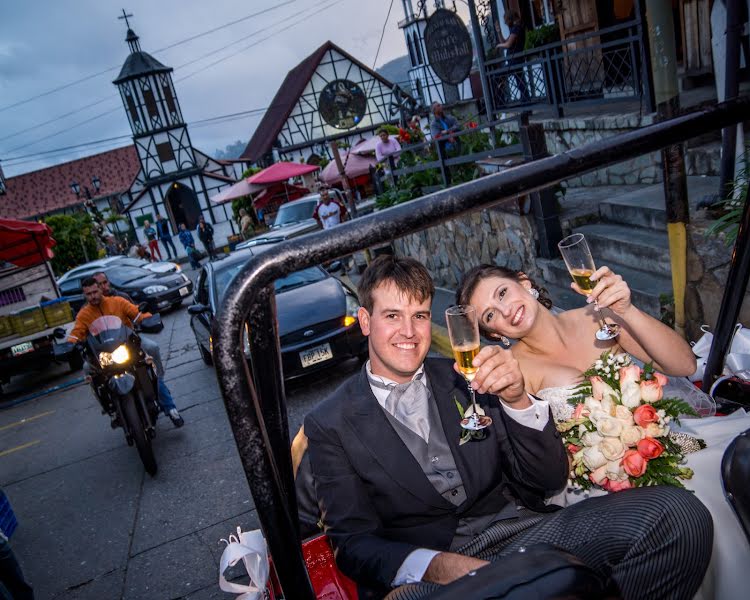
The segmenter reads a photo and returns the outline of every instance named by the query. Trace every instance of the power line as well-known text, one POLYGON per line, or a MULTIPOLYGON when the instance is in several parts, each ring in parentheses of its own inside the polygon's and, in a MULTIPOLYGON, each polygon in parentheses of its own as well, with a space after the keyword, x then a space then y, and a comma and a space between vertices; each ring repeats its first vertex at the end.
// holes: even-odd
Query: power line
MULTIPOLYGON (((229 22, 214 28, 192 36, 171 44, 155 51, 154 54, 156 54, 189 42, 249 19, 277 9, 297 1, 295 0, 286 0, 286 1, 276 5, 229 22)), ((120 66, 114 66, 51 89, 46 91, 8 105, 0 107, 0 112, 5 111, 74 86, 113 71, 117 70, 120 66)))
POLYGON ((391 0, 389 7, 383 26, 375 57, 373 62, 372 69, 374 70, 384 37, 385 32, 386 28, 391 12, 393 5, 393 0, 391 0))

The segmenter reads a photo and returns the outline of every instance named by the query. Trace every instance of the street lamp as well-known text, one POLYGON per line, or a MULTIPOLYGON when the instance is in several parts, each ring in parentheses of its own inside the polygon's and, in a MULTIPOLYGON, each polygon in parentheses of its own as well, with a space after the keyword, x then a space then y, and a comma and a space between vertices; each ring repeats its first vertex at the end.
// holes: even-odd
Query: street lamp
MULTIPOLYGON (((76 180, 72 180, 70 184, 71 189, 76 195, 80 199, 82 190, 86 198, 90 201, 93 197, 88 187, 86 186, 81 187, 81 186, 76 180)), ((92 178, 91 182, 93 186, 96 195, 100 190, 101 185, 101 181, 96 175, 92 178)))

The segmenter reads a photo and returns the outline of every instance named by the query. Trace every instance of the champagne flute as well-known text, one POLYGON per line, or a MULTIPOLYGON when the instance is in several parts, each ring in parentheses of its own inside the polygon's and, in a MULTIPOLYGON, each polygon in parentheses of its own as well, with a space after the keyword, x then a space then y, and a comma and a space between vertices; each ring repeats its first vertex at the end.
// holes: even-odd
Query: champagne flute
POLYGON ((492 422, 491 418, 480 413, 480 408, 476 405, 475 393, 471 385, 477 370, 472 363, 474 358, 480 350, 480 340, 476 310, 472 306, 464 305, 450 307, 446 311, 446 321, 451 345, 458 368, 466 380, 470 394, 471 400, 472 414, 467 418, 462 419, 461 424, 462 428, 476 431, 488 427, 492 422))
MULTIPOLYGON (((596 284, 590 280, 591 275, 595 272, 596 268, 590 249, 583 234, 575 233, 557 243, 569 273, 584 295, 590 295, 596 284)), ((594 306, 600 326, 595 335, 598 340, 603 341, 613 339, 619 335, 619 325, 607 323, 602 317, 598 303, 594 300, 594 306)))

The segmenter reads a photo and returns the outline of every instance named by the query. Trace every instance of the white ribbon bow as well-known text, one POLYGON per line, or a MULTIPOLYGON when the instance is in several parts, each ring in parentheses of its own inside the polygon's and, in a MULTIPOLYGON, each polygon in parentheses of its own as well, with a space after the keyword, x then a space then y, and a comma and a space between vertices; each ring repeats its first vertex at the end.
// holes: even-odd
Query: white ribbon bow
POLYGON ((237 536, 231 534, 228 540, 222 539, 227 545, 222 554, 220 561, 220 567, 219 586, 222 591, 241 594, 235 600, 262 600, 265 596, 266 585, 269 577, 269 569, 268 554, 266 542, 260 530, 243 532, 237 527, 237 536), (240 559, 244 562, 245 567, 250 578, 250 586, 226 581, 224 574, 228 568, 236 565, 240 559))

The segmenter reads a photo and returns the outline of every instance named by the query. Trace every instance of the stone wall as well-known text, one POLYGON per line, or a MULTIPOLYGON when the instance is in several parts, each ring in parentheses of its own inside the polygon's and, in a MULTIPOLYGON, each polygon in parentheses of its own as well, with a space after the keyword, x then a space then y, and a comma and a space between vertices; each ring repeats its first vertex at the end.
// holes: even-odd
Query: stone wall
MULTIPOLYGON (((690 238, 690 246, 688 254, 688 265, 686 299, 686 315, 688 339, 698 340, 702 334, 699 327, 704 323, 714 331, 729 271, 732 248, 726 246, 722 238, 706 237, 705 232, 711 222, 700 216, 691 215, 692 221, 689 232, 690 238)), ((750 326, 750 290, 747 290, 738 321, 746 327, 750 326)))
POLYGON ((533 278, 541 275, 536 266, 535 230, 531 218, 502 208, 493 208, 476 212, 394 241, 395 252, 401 256, 410 256, 422 262, 433 276, 436 285, 456 290, 463 273, 472 267, 482 263, 492 263, 518 270, 526 270, 533 278))

